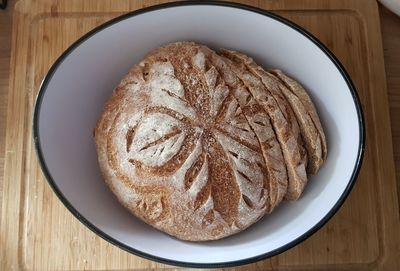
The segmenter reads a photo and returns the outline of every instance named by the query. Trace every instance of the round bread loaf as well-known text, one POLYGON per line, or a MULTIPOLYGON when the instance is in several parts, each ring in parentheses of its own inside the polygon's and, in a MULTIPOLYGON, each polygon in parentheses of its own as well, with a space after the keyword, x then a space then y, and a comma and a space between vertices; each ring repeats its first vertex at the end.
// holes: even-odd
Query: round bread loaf
MULTIPOLYGON (((120 202, 136 216, 156 228, 180 239, 195 241, 215 240, 234 234, 248 227, 275 208, 284 197, 287 189, 293 182, 287 169, 305 170, 307 159, 300 136, 291 143, 276 131, 282 121, 276 120, 278 116, 285 116, 287 110, 282 113, 279 106, 273 109, 268 105, 259 104, 258 97, 252 97, 252 86, 247 86, 247 76, 241 77, 236 67, 225 58, 204 46, 189 42, 180 42, 163 46, 149 54, 124 77, 107 102, 94 132, 100 167, 107 183, 120 202), (288 145, 303 154, 302 158, 296 152, 286 150, 288 145), (296 161, 297 165, 288 166, 287 161, 296 161)), ((295 198, 301 194, 306 180, 302 179, 295 198)), ((299 127, 291 112, 290 127, 299 127)))

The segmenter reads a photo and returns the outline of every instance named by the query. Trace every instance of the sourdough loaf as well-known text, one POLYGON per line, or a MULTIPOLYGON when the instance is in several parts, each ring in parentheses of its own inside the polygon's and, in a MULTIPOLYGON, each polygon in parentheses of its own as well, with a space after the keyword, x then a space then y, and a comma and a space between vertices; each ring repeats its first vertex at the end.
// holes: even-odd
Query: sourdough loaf
MULTIPOLYGON (((311 129, 305 124, 314 123, 318 117, 311 101, 299 84, 279 71, 269 73, 275 85, 271 91, 270 83, 242 58, 245 56, 232 51, 223 51, 219 54, 205 46, 189 42, 179 42, 163 46, 150 53, 125 76, 109 98, 94 131, 100 168, 107 184, 121 203, 136 216, 152 226, 180 239, 193 241, 216 240, 242 231, 273 210, 284 199, 293 200, 299 197, 307 180, 306 174, 308 143, 304 130, 311 129), (292 109, 300 103, 302 110, 292 109), (290 101, 296 95, 295 103, 290 101)), ((321 152, 319 156, 322 162, 327 155, 322 128, 319 122, 313 125, 312 133, 319 139, 321 152)))

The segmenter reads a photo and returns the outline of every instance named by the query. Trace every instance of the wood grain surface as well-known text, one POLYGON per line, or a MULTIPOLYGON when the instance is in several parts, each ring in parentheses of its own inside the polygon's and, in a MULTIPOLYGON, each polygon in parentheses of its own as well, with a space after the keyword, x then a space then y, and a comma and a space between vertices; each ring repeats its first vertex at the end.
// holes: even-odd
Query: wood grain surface
MULTIPOLYGON (((380 12, 382 36, 383 42, 385 66, 386 71, 387 89, 388 93, 391 122, 391 126, 393 143, 393 150, 397 180, 397 191, 399 196, 400 188, 400 17, 396 15, 384 7, 380 5, 380 12)), ((398 205, 400 209, 400 195, 398 198, 398 205)))
MULTIPOLYGON (((8 9, 0 12, 0 168, 5 159, 4 177, 0 195, 3 196, 0 226, 0 270, 139 270, 175 268, 139 258, 114 247, 87 229, 69 213, 47 185, 36 160, 31 133, 31 120, 34 100, 41 80, 54 60, 76 39, 94 27, 122 13, 161 2, 157 1, 129 1, 121 0, 81 1, 75 0, 53 1, 23 1, 16 3, 10 0, 8 9), (7 122, 5 116, 6 107, 8 112, 7 122)), ((358 90, 365 113, 367 133, 367 148, 360 177, 348 199, 331 221, 305 242, 276 257, 237 269, 244 270, 286 269, 295 270, 338 270, 399 270, 400 246, 399 209, 393 158, 393 150, 398 166, 400 157, 399 147, 400 143, 400 50, 400 19, 381 7, 384 51, 383 51, 379 16, 377 3, 372 0, 333 0, 329 1, 307 0, 295 1, 291 0, 271 1, 240 1, 273 11, 303 26, 324 42, 342 62, 351 76, 358 90), (387 82, 392 120, 390 125, 388 99, 386 88, 383 52, 385 57, 387 82), (392 144, 391 127, 393 132, 394 150, 392 144)))

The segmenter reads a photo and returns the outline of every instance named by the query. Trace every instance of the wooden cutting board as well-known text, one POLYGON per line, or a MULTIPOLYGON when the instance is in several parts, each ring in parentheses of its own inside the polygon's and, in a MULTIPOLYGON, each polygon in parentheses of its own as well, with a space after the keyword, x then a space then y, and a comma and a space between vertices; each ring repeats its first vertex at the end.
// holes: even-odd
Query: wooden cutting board
MULTIPOLYGON (((0 270, 139 270, 175 268, 136 257, 106 242, 89 230, 69 213, 51 190, 43 176, 36 158, 32 138, 32 114, 36 95, 42 79, 53 62, 72 42, 97 25, 126 12, 163 1, 93 0, 28 1, 24 0, 16 4, 13 21, 12 51, 6 142, 5 171, 1 217, 0 246, 5 248, 0 256, 0 270)), ((237 269, 246 270, 400 270, 400 228, 386 87, 378 10, 375 0, 335 0, 325 1, 311 0, 240 1, 273 11, 301 25, 316 36, 331 49, 344 65, 355 83, 363 106, 366 122, 367 145, 362 169, 356 185, 340 211, 319 231, 303 243, 278 256, 237 269)))

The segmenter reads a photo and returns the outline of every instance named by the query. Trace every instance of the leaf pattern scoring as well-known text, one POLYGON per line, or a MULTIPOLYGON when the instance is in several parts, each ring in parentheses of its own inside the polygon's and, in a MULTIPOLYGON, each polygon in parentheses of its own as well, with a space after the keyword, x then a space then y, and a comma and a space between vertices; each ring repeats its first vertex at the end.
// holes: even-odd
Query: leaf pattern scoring
MULTIPOLYGON (((266 207, 267 195, 264 185, 266 176, 263 166, 263 159, 256 136, 247 121, 238 103, 216 70, 207 60, 201 51, 187 52, 186 57, 180 57, 170 54, 167 61, 163 60, 145 64, 146 74, 143 79, 149 81, 149 106, 143 109, 144 113, 134 126, 126 130, 126 151, 129 157, 129 162, 135 165, 138 172, 143 171, 147 174, 156 174, 174 176, 183 171, 182 178, 176 181, 177 188, 190 194, 192 208, 203 216, 202 224, 205 228, 218 219, 230 226, 241 227, 251 215, 260 215, 266 207)), ((150 208, 146 202, 138 202, 142 209, 150 208)))

